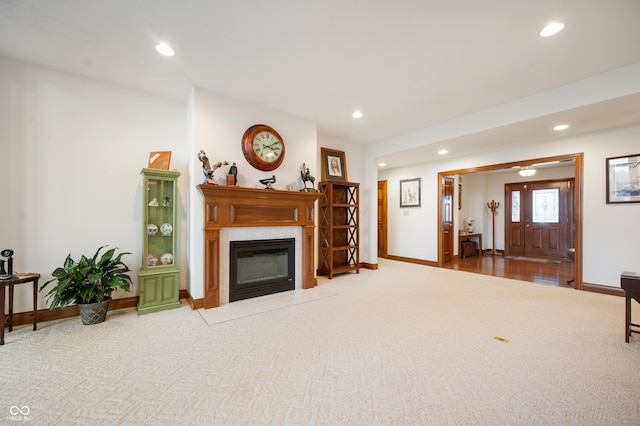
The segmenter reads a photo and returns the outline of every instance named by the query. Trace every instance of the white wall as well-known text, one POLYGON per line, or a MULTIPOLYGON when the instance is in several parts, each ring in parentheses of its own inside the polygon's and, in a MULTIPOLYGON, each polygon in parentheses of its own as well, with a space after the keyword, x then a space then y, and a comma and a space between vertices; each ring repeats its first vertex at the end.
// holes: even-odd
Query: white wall
POLYGON ((387 246, 389 255, 427 260, 437 260, 437 175, 433 176, 426 164, 380 171, 378 176, 379 180, 387 180, 387 193, 388 197, 387 210, 388 217, 387 226, 387 246), (421 178, 421 207, 400 207, 400 180, 421 178), (435 220, 427 220, 435 213, 435 220))
MULTIPOLYGON (((195 300, 204 297, 203 232, 203 198, 196 186, 203 182, 202 164, 195 158, 200 149, 204 150, 212 164, 219 161, 237 162, 238 170, 238 185, 245 187, 265 187, 258 180, 276 175, 275 189, 284 189, 291 183, 297 191, 304 187, 300 178, 300 168, 304 162, 312 168, 316 163, 317 147, 316 126, 314 122, 292 115, 271 109, 238 101, 196 88, 191 100, 193 117, 190 123, 193 139, 188 142, 191 149, 189 193, 189 227, 190 231, 189 252, 189 292, 195 300), (245 161, 241 148, 241 140, 245 130, 255 124, 265 124, 274 128, 282 137, 285 143, 285 157, 280 167, 272 172, 264 172, 256 170, 245 161)), ((216 171, 215 176, 220 183, 224 185, 229 166, 224 166, 216 171)))
MULTIPOLYGON (((318 137, 315 122, 255 105, 235 101, 195 88, 190 98, 180 102, 116 85, 41 68, 0 56, 0 178, 2 193, 0 204, 0 248, 15 249, 15 271, 40 271, 45 281, 69 252, 75 257, 93 253, 98 246, 108 244, 135 253, 125 258, 134 279, 133 295, 137 292, 137 272, 142 263, 142 194, 140 170, 147 165, 149 151, 172 150, 172 168, 183 173, 179 181, 179 244, 178 265, 181 269, 181 288, 188 288, 194 298, 202 297, 202 198, 196 187, 202 180, 201 165, 195 154, 203 148, 212 161, 228 160, 238 162, 240 186, 256 186, 258 179, 272 175, 254 170, 243 158, 239 140, 250 124, 265 123, 279 131, 287 143, 287 154, 281 167, 275 171, 278 189, 290 184, 300 189, 299 169, 302 163, 310 164, 312 174, 320 181, 320 147, 345 150, 349 181, 361 182, 360 255, 362 262, 377 263, 377 179, 389 179, 389 252, 396 255, 436 261, 437 257, 437 172, 579 152, 585 152, 584 227, 584 280, 591 283, 618 286, 621 270, 640 270, 638 238, 629 238, 640 204, 605 205, 604 158, 638 153, 639 126, 634 126, 569 138, 564 140, 380 172, 380 177, 374 159, 385 149, 397 150, 430 142, 435 136, 418 132, 365 147, 326 137, 318 137), (422 177, 422 207, 401 210, 397 202, 399 179, 422 177)), ((31 310, 30 290, 25 286, 16 290, 15 311, 31 310)), ((221 180, 229 167, 223 167, 215 175, 221 180)))
MULTIPOLYGON (((339 139, 318 135, 318 142, 317 160, 316 171, 317 182, 321 180, 322 175, 321 170, 321 148, 326 148, 345 152, 345 162, 347 166, 347 177, 349 182, 360 183, 359 190, 360 200, 359 229, 360 245, 360 249, 359 253, 361 262, 377 263, 376 257, 372 258, 367 256, 368 248, 371 244, 377 245, 377 240, 371 242, 370 235, 370 218, 367 212, 371 200, 377 201, 377 184, 375 177, 367 179, 365 164, 365 147, 361 145, 344 141, 339 139)), ((377 222, 373 222, 374 226, 377 222)))
MULTIPOLYGON (((277 179, 275 187, 281 189, 290 183, 297 190, 303 187, 299 174, 300 166, 306 162, 319 182, 321 178, 316 126, 314 122, 275 110, 230 99, 196 88, 186 101, 171 100, 120 86, 58 72, 0 57, 0 177, 5 195, 0 208, 0 248, 13 248, 16 252, 14 270, 40 272, 44 282, 69 253, 74 257, 93 253, 100 245, 109 244, 134 253, 124 259, 132 271, 134 286, 128 295, 137 294, 138 272, 142 264, 142 178, 139 171, 147 165, 149 151, 172 150, 171 168, 182 172, 179 182, 179 251, 176 262, 181 270, 181 289, 188 289, 194 298, 203 297, 202 234, 202 197, 196 187, 203 179, 201 165, 196 156, 199 149, 204 149, 212 162, 224 160, 238 163, 238 185, 251 187, 259 185, 258 180, 275 174, 277 179), (280 133, 286 144, 285 160, 274 173, 258 172, 245 161, 241 151, 241 136, 247 128, 256 123, 269 124, 280 133)), ((362 177, 362 147, 327 138, 322 146, 346 151, 349 179, 360 181, 362 177)), ((30 289, 16 288, 15 312, 31 310, 30 289)), ((214 174, 222 183, 229 166, 223 166, 214 174)), ((43 292, 39 301, 40 307, 44 306, 43 292)))
MULTIPOLYGON (((467 174, 458 177, 462 190, 462 207, 458 212, 458 216, 455 225, 455 229, 460 230, 465 230, 465 219, 472 216, 475 220, 475 233, 483 233, 483 245, 482 249, 489 247, 490 242, 486 224, 491 221, 486 204, 490 200, 487 196, 488 191, 487 184, 487 174, 467 174)), ((459 253, 456 240, 456 247, 455 254, 459 253)), ((456 202, 458 195, 456 194, 456 202)))
MULTIPOLYGON (((50 273, 63 262, 68 253, 77 258, 83 254, 92 255, 100 245, 111 245, 134 254, 122 258, 132 271, 134 284, 133 293, 137 292, 137 274, 142 262, 142 177, 139 171, 147 165, 150 150, 169 150, 173 152, 171 167, 187 176, 186 129, 185 103, 160 97, 114 85, 49 70, 0 57, 0 181, 3 195, 0 208, 0 248, 11 248, 15 250, 14 270, 18 272, 40 272, 43 282, 51 277, 50 273)), ((177 264, 184 265, 186 241, 186 176, 179 180, 180 253, 177 264)), ((32 307, 30 286, 17 286, 14 306, 16 312, 29 311, 32 307)), ((44 293, 40 293, 39 306, 44 307, 44 293)))
MULTIPOLYGON (((584 152, 583 237, 583 280, 587 283, 619 287, 619 276, 622 271, 640 271, 640 240, 629 236, 634 235, 635 223, 640 212, 640 204, 612 205, 605 203, 605 158, 625 155, 638 154, 638 141, 640 137, 640 126, 629 126, 514 149, 423 164, 405 168, 379 171, 378 180, 389 180, 389 199, 388 250, 389 254, 437 262, 437 174, 441 172, 530 159, 584 152), (422 207, 415 209, 401 209, 397 206, 399 179, 422 177, 422 207)), ((485 201, 493 199, 503 199, 503 178, 487 178, 485 201)), ((487 214, 484 218, 483 230, 490 218, 487 214)), ((467 176, 463 176, 463 193, 467 180, 467 176)), ((374 219, 376 212, 370 211, 370 220, 374 219)))
POLYGON ((318 135, 318 146, 317 157, 318 159, 316 167, 318 180, 321 180, 321 148, 325 148, 337 150, 345 152, 345 161, 347 168, 347 177, 349 182, 354 182, 362 184, 364 176, 364 158, 363 160, 364 147, 361 145, 348 142, 342 140, 321 135, 318 135))

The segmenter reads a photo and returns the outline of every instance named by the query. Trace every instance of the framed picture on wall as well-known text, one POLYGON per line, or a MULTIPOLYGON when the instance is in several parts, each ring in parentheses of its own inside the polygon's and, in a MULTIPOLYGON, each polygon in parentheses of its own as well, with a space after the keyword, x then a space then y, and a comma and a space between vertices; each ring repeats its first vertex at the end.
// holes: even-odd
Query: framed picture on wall
POLYGON ((625 203, 640 203, 640 153, 634 155, 606 158, 606 204, 625 203))
POLYGON ((322 172, 323 180, 343 181, 347 181, 347 175, 345 155, 344 151, 339 151, 326 148, 321 148, 322 166, 322 172))
POLYGON ((420 207, 421 203, 421 187, 420 189, 421 179, 419 178, 400 180, 400 207, 420 207))

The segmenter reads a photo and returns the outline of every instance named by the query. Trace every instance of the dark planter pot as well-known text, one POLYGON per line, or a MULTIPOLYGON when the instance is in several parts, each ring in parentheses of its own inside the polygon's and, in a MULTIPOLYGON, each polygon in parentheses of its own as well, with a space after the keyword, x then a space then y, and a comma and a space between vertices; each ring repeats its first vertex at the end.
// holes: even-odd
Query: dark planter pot
POLYGON ((100 323, 105 321, 108 309, 110 299, 104 301, 90 304, 78 304, 81 319, 83 324, 87 325, 91 325, 100 323))

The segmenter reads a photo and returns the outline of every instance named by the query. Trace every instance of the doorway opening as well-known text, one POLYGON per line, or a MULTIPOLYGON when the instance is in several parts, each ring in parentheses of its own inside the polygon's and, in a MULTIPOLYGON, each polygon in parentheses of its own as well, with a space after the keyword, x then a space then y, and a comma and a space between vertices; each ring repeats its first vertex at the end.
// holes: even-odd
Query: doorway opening
POLYGON ((582 205, 583 183, 583 153, 558 156, 541 158, 465 169, 453 170, 438 173, 438 262, 438 267, 444 267, 445 259, 445 240, 446 236, 443 212, 443 200, 445 196, 444 178, 473 173, 497 171, 522 166, 531 166, 535 164, 549 163, 557 161, 563 162, 572 161, 574 166, 574 188, 572 198, 571 209, 573 213, 573 248, 572 255, 574 260, 573 265, 573 272, 574 288, 583 290, 582 275, 582 205))

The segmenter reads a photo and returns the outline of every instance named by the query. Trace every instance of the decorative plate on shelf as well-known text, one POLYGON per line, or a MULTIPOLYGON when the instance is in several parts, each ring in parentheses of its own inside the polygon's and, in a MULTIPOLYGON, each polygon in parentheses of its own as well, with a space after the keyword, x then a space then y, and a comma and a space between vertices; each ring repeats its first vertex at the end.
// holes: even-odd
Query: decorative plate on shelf
POLYGON ((170 253, 163 253, 160 258, 160 262, 164 265, 169 265, 173 263, 173 255, 170 253))
POLYGON ((153 255, 152 253, 147 256, 147 266, 156 266, 158 263, 158 258, 154 253, 153 255))
POLYGON ((153 224, 148 224, 147 228, 148 232, 148 235, 151 236, 157 234, 158 230, 158 229, 157 225, 153 224))
POLYGON ((167 223, 163 223, 160 227, 160 232, 165 236, 169 236, 172 234, 173 228, 171 224, 167 223))

